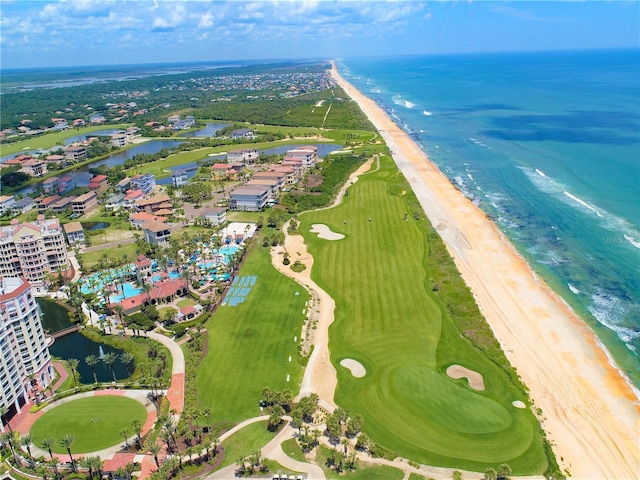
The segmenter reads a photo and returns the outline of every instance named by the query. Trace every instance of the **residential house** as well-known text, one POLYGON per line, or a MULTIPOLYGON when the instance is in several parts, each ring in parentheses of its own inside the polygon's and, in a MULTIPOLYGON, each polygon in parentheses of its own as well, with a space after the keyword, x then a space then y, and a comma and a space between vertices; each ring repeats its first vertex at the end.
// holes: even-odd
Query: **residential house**
POLYGON ((252 179, 245 184, 248 186, 263 186, 269 189, 269 195, 268 202, 274 202, 279 194, 281 189, 281 182, 276 179, 252 179))
POLYGON ((129 177, 125 177, 125 178, 121 180, 117 183, 115 187, 117 191, 124 192, 126 192, 129 188, 131 179, 129 177))
POLYGON ((47 173, 48 173, 47 165, 44 161, 37 159, 31 159, 24 161, 22 165, 21 171, 33 177, 39 177, 47 173))
POLYGON ((51 208, 51 206, 61 199, 61 196, 57 195, 48 196, 43 198, 36 199, 36 203, 39 213, 43 213, 47 210, 51 208))
POLYGON ((150 194, 156 186, 155 175, 148 173, 146 174, 139 174, 131 178, 130 185, 131 189, 138 189, 142 191, 146 195, 150 194))
POLYGON ((66 164, 66 157, 63 155, 48 155, 44 158, 48 165, 54 165, 61 166, 66 164))
POLYGON ((232 139, 240 139, 244 138, 249 139, 253 138, 253 131, 247 128, 240 128, 242 129, 237 129, 232 131, 230 135, 232 139))
POLYGON ((168 244, 171 231, 171 227, 163 222, 153 220, 149 220, 144 223, 142 227, 144 234, 145 241, 151 244, 160 246, 168 244))
POLYGON ((64 154, 66 159, 72 162, 76 162, 81 160, 86 159, 87 155, 86 147, 81 145, 69 145, 64 150, 64 154))
POLYGON ((167 118, 167 122, 170 124, 174 124, 179 121, 180 121, 180 116, 179 114, 176 114, 172 115, 167 118))
POLYGON ((169 196, 165 194, 161 195, 156 195, 158 196, 136 201, 136 207, 138 211, 142 211, 148 213, 155 213, 160 210, 169 210, 173 208, 169 196))
POLYGON ((90 123, 95 124, 101 124, 105 122, 105 117, 101 114, 95 113, 97 114, 92 114, 89 118, 90 123))
POLYGON ((226 221, 226 209, 219 207, 213 207, 207 209, 200 214, 199 217, 204 220, 208 222, 213 226, 218 226, 224 224, 226 221))
POLYGON ((125 197, 125 193, 118 193, 109 197, 106 202, 105 205, 106 210, 111 211, 118 211, 122 207, 122 203, 125 197))
POLYGON ((126 194, 122 202, 122 207, 129 210, 133 210, 137 208, 137 202, 146 198, 145 194, 140 190, 129 190, 126 194))
POLYGON ((113 135, 112 134, 110 143, 112 146, 120 148, 125 146, 131 142, 129 142, 129 138, 126 134, 118 133, 113 135))
POLYGON ((264 209, 269 199, 269 189, 263 186, 240 186, 232 191, 229 200, 229 209, 232 210, 255 211, 260 211, 264 209))
POLYGON ((160 222, 165 220, 164 217, 159 216, 150 214, 145 212, 137 212, 129 215, 129 221, 132 227, 138 230, 142 228, 145 222, 150 221, 158 221, 160 222))
POLYGON ((98 206, 96 191, 92 191, 87 193, 80 196, 73 200, 72 205, 72 209, 74 213, 81 215, 93 210, 98 206))
POLYGON ((243 149, 231 151, 227 153, 227 162, 230 163, 236 162, 245 165, 253 164, 259 162, 259 151, 256 149, 243 149))
POLYGON ((51 211, 56 214, 59 214, 72 210, 73 201, 77 198, 73 196, 67 196, 61 198, 50 206, 51 211))
POLYGON ((105 175, 96 175, 89 181, 89 189, 97 194, 103 193, 108 189, 109 185, 109 178, 105 175))
POLYGON ((213 178, 219 180, 229 179, 231 180, 236 179, 239 173, 242 169, 242 165, 232 165, 224 163, 216 163, 210 167, 212 174, 213 178))
POLYGON ((10 211, 11 207, 16 203, 14 196, 0 196, 0 215, 2 215, 9 211, 10 211))
POLYGON ((86 125, 86 123, 84 119, 75 119, 73 122, 73 126, 76 127, 82 127, 86 125))
POLYGON ((22 214, 27 212, 31 210, 36 207, 34 200, 30 197, 25 197, 25 198, 18 200, 10 207, 12 212, 18 214, 22 214))
POLYGON ((179 169, 172 172, 172 183, 174 187, 178 188, 188 183, 188 176, 186 171, 181 169, 179 169))
POLYGON ((303 168, 309 168, 315 166, 319 159, 318 154, 318 146, 304 146, 287 151, 283 161, 283 165, 294 164, 301 164, 303 168))
POLYGON ((71 222, 64 225, 63 226, 67 239, 68 244, 71 246, 78 244, 84 244, 85 240, 85 235, 84 230, 80 222, 71 222))
POLYGON ((270 167, 269 172, 283 175, 283 184, 289 185, 297 183, 300 179, 302 175, 302 168, 296 168, 292 166, 274 165, 270 167))
POLYGON ((67 176, 61 177, 54 176, 49 178, 45 180, 42 184, 43 189, 46 194, 63 194, 75 188, 76 185, 71 176, 67 176))

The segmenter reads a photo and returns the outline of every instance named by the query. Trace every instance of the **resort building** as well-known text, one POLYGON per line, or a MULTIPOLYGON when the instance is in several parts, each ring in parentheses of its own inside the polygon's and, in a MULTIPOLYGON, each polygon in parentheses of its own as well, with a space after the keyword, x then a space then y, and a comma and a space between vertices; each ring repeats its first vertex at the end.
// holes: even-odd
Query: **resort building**
POLYGON ((62 197, 57 201, 50 206, 51 211, 55 214, 60 214, 72 210, 73 201, 77 198, 75 197, 62 197))
POLYGON ((228 152, 227 157, 227 162, 230 163, 235 162, 240 163, 244 165, 253 164, 259 161, 259 153, 257 149, 242 149, 228 152))
POLYGON ((45 193, 51 195, 63 194, 68 192, 73 189, 76 185, 71 176, 67 176, 61 177, 54 176, 47 179, 43 181, 42 186, 45 193))
POLYGON ((71 222, 64 225, 63 226, 67 239, 68 244, 71 246, 78 244, 85 244, 85 236, 83 228, 80 222, 71 222))
POLYGON ((141 309, 145 306, 154 305, 171 302, 178 296, 184 296, 189 293, 188 282, 183 279, 167 279, 159 282, 155 283, 153 289, 147 293, 143 293, 123 299, 120 303, 123 309, 124 315, 129 315, 141 309))
POLYGON ((247 182, 246 185, 249 186, 262 186, 266 187, 269 191, 269 197, 268 201, 271 202, 275 201, 277 197, 280 192, 282 186, 280 181, 276 179, 255 179, 247 182))
POLYGON ((260 211, 264 209, 269 199, 269 189, 263 186, 242 186, 237 188, 231 193, 229 201, 229 209, 232 210, 255 211, 260 211))
POLYGON ((152 264, 149 258, 144 255, 140 255, 135 263, 136 271, 136 277, 138 282, 142 283, 152 276, 153 273, 152 264))
POLYGON ((138 211, 142 211, 148 213, 155 213, 160 210, 171 210, 173 207, 170 200, 169 196, 165 194, 159 195, 146 199, 136 201, 136 207, 138 211))
POLYGON ((32 223, 20 223, 13 219, 11 225, 0 227, 0 277, 12 277, 23 276, 31 285, 37 293, 44 291, 43 280, 45 275, 50 272, 62 272, 68 270, 70 265, 67 254, 63 231, 57 218, 47 220, 40 214, 37 221, 32 223))
POLYGON ((139 174, 131 178, 130 183, 130 188, 140 190, 146 195, 150 194, 156 186, 155 176, 152 174, 146 173, 148 174, 139 174))
POLYGON ((36 395, 49 385, 55 375, 39 315, 38 306, 33 296, 31 286, 23 277, 2 277, 0 281, 0 385, 0 406, 6 407, 9 412, 5 417, 9 418, 20 411, 30 397, 36 395))
POLYGON ((283 165, 290 165, 300 164, 304 168, 309 168, 315 166, 319 159, 318 154, 318 146, 306 146, 287 151, 283 161, 283 165))
POLYGON ((181 169, 179 169, 172 172, 172 183, 174 187, 178 188, 188 183, 188 176, 186 171, 181 169))
POLYGON ((119 133, 111 136, 111 142, 110 140, 111 146, 112 146, 120 148, 126 146, 129 142, 130 137, 125 134, 119 133))
POLYGON ((23 162, 21 170, 24 173, 33 177, 39 177, 49 172, 48 171, 46 162, 32 158, 23 162))
POLYGON ((53 204, 60 200, 61 196, 57 195, 47 196, 49 197, 40 198, 36 199, 36 203, 39 213, 43 213, 47 210, 50 209, 53 204))
POLYGON ((92 191, 82 195, 73 200, 72 204, 72 208, 73 212, 82 215, 98 207, 97 193, 92 191))

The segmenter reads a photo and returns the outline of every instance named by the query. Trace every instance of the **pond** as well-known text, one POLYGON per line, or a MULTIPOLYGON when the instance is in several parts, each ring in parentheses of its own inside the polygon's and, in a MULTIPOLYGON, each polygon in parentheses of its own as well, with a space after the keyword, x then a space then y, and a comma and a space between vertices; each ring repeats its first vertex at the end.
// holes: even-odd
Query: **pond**
MULTIPOLYGON (((128 377, 127 369, 120 359, 123 350, 114 348, 105 344, 96 342, 77 332, 56 339, 49 349, 52 356, 65 360, 76 358, 79 362, 77 370, 81 383, 89 384, 93 383, 93 374, 91 368, 85 363, 85 358, 90 355, 94 355, 99 358, 103 357, 105 353, 114 352, 118 357, 114 365, 114 371, 117 379, 124 379, 128 377)), ((73 325, 69 314, 69 310, 53 301, 45 298, 37 298, 37 302, 43 312, 42 323, 46 332, 53 333, 73 325)), ((108 365, 101 361, 95 366, 98 382, 108 382, 114 380, 108 365)), ((132 362, 130 368, 135 368, 132 362)))
POLYGON ((189 138, 193 137, 198 138, 204 138, 214 136, 216 132, 229 125, 230 124, 224 123, 206 123, 205 127, 196 131, 189 132, 179 135, 182 137, 189 138))
POLYGON ((108 228, 111 224, 107 222, 81 222, 81 224, 84 230, 96 230, 108 228))
POLYGON ((94 167, 100 165, 105 165, 109 167, 112 167, 116 165, 123 164, 125 160, 133 158, 134 155, 139 154, 153 154, 158 152, 164 148, 172 148, 180 145, 184 141, 174 140, 152 140, 139 144, 124 151, 113 154, 106 158, 89 164, 89 167, 94 167))

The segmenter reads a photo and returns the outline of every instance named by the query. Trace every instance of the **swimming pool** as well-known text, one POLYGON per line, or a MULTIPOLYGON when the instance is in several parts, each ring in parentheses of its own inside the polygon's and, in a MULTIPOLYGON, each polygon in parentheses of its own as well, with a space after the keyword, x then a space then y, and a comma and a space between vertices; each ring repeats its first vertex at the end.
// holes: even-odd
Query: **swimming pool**
POLYGON ((121 302, 124 298, 128 298, 139 294, 143 291, 141 288, 137 288, 131 283, 127 282, 119 285, 119 290, 125 293, 121 294, 115 295, 110 296, 110 303, 117 303, 121 302))

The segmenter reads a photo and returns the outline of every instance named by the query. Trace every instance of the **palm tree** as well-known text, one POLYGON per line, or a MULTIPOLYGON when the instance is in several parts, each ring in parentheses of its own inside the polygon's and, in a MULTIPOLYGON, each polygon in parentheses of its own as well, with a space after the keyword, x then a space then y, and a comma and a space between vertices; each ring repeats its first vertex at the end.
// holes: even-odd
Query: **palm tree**
POLYGON ((54 444, 54 439, 50 437, 47 437, 41 440, 41 448, 48 451, 49 455, 50 455, 50 459, 53 459, 52 450, 52 448, 54 444))
POLYGON ((511 467, 507 464, 502 464, 498 467, 497 472, 497 474, 498 478, 507 479, 509 475, 511 475, 512 471, 511 467))
POLYGON ((149 446, 149 452, 153 455, 157 468, 161 467, 160 466, 158 456, 161 450, 161 446, 157 443, 153 443, 153 444, 149 446))
POLYGON ((133 374, 130 370, 130 365, 132 361, 133 363, 134 357, 132 353, 124 351, 120 356, 121 361, 124 363, 129 377, 133 374))
POLYGON ((31 450, 32 437, 30 433, 26 433, 20 440, 20 444, 26 448, 28 454, 29 460, 33 467, 35 464, 32 457, 31 450))
POLYGON ((113 377, 113 380, 114 384, 117 380, 116 379, 114 368, 114 363, 117 357, 117 355, 113 352, 108 352, 103 356, 102 361, 109 366, 110 369, 113 377))
POLYGON ((71 453, 71 447, 75 441, 75 437, 69 434, 65 434, 63 438, 59 440, 59 444, 67 450, 71 463, 72 469, 74 473, 76 472, 76 468, 74 460, 71 453))
POLYGON ((124 309, 121 304, 117 304, 114 306, 114 310, 120 322, 122 322, 124 317, 124 309))
POLYGON ((59 478, 59 473, 57 469, 58 464, 58 460, 57 459, 52 457, 51 459, 50 459, 46 462, 49 467, 51 467, 54 473, 54 475, 56 479, 59 478))
POLYGON ((15 440, 14 433, 12 432, 5 432, 0 436, 0 440, 4 445, 8 445, 11 451, 14 458, 14 463, 18 464, 17 456, 15 450, 15 440))
POLYGON ((126 428, 119 431, 120 435, 123 436, 125 443, 125 447, 128 451, 129 447, 128 440, 129 432, 126 428))
POLYGON ((497 474, 496 470, 492 468, 489 468, 485 470, 484 475, 484 480, 496 480, 497 478, 497 474))
POLYGON ((93 375, 94 379, 94 383, 98 384, 97 377, 95 367, 98 362, 98 358, 94 355, 90 355, 85 358, 85 362, 92 370, 93 375))
POLYGON ((132 426, 133 430, 136 435, 136 441, 139 449, 142 447, 141 438, 141 431, 142 427, 141 423, 139 419, 133 419, 132 422, 132 426))
POLYGON ((72 374, 74 382, 74 386, 77 387, 77 368, 79 364, 79 363, 78 359, 74 358, 68 358, 67 363, 72 372, 72 374))
MULTIPOLYGON (((5 431, 4 426, 5 428, 5 416, 8 412, 9 410, 5 405, 1 405, 3 406, 0 406, 0 418, 1 422, 0 423, 1 431, 3 432, 5 431)), ((9 428, 9 431, 12 431, 10 424, 7 422, 6 426, 9 428)))

